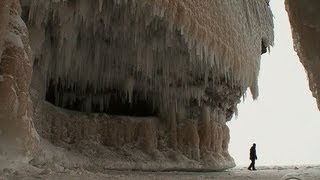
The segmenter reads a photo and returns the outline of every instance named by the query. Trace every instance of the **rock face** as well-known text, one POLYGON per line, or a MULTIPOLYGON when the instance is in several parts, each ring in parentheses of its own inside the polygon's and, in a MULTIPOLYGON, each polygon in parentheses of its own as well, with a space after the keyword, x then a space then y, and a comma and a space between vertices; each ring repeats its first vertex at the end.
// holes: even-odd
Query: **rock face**
MULTIPOLYGON (((23 41, 23 47, 11 54, 16 59, 9 61, 16 64, 24 62, 23 66, 16 66, 20 73, 25 72, 24 81, 20 82, 26 99, 31 95, 33 106, 28 100, 28 112, 21 108, 16 112, 5 112, 9 117, 21 113, 26 113, 17 118, 17 125, 24 127, 32 127, 32 121, 40 136, 57 146, 61 147, 89 160, 82 163, 67 163, 66 157, 56 157, 52 160, 69 167, 82 166, 86 168, 156 170, 180 169, 195 170, 218 170, 232 168, 235 164, 228 152, 229 130, 226 124, 237 110, 236 106, 249 87, 254 99, 258 96, 257 80, 260 64, 260 56, 273 42, 273 32, 272 15, 268 5, 264 0, 253 1, 249 0, 200 1, 152 0, 98 0, 94 1, 84 0, 67 1, 31 0, 21 0, 22 10, 22 19, 27 23, 34 62, 32 67, 29 45, 23 23, 19 23, 24 33, 19 34, 23 41), (23 58, 17 55, 22 52, 26 54, 23 58)), ((42 164, 46 161, 46 146, 41 148, 33 163, 37 165, 42 164)), ((34 143, 23 139, 24 144, 36 147, 34 143)), ((8 53, 4 51, 1 63, 5 61, 8 53)), ((1 96, 8 98, 5 92, 10 90, 8 86, 1 96)), ((2 34, 0 28, 0 37, 10 37, 2 34)), ((11 18, 18 22, 20 17, 11 18)), ((0 102, 14 102, 15 99, 0 102)), ((12 77, 20 77, 18 73, 12 77)), ((33 137, 31 133, 25 137, 33 137)), ((6 68, 1 64, 1 70, 6 68)), ((3 119, 4 124, 9 120, 3 119)), ((13 134, 14 138, 20 136, 13 134)))
POLYGON ((32 120, 32 103, 29 94, 29 88, 31 81, 33 65, 31 55, 31 50, 28 37, 28 31, 26 26, 20 17, 21 10, 19 1, 1 1, 0 6, 0 51, 0 121, 0 154, 3 154, 7 156, 11 155, 22 154, 29 155, 34 152, 37 148, 39 141, 38 135, 34 128, 32 120))
POLYGON ((320 2, 316 0, 311 0, 306 3, 299 1, 290 0, 286 0, 286 7, 289 17, 292 28, 292 32, 294 41, 294 47, 297 52, 301 62, 304 66, 306 70, 308 76, 310 89, 312 92, 314 97, 317 99, 318 107, 320 110, 320 77, 319 73, 320 61, 320 54, 319 50, 320 46, 320 23, 319 21, 320 15, 319 11, 320 7, 320 2))

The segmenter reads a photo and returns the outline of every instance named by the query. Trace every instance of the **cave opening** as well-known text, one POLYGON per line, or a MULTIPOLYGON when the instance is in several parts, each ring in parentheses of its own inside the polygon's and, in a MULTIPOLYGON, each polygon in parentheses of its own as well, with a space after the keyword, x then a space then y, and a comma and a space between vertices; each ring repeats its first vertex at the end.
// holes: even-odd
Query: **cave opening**
POLYGON ((75 82, 73 85, 67 87, 63 85, 61 77, 57 79, 59 80, 50 79, 48 85, 46 89, 45 100, 56 106, 66 109, 76 111, 90 113, 106 113, 112 115, 138 116, 140 117, 157 116, 159 112, 157 108, 153 105, 153 101, 151 99, 145 98, 145 94, 135 90, 132 93, 132 100, 130 101, 127 96, 126 92, 121 91, 114 89, 107 89, 95 90, 92 85, 87 85, 85 91, 77 91, 77 86, 75 82))

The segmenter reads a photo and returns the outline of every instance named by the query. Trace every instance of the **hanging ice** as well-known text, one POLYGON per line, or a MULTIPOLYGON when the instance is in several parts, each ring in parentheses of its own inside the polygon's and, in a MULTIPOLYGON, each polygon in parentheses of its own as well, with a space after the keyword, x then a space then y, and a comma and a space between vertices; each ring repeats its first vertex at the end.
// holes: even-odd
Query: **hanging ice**
POLYGON ((170 1, 118 0, 110 1, 98 0, 94 3, 86 0, 82 0, 57 4, 58 8, 52 8, 49 1, 43 0, 31 1, 28 23, 32 35, 44 34, 43 39, 32 37, 30 39, 38 39, 34 46, 41 47, 34 55, 41 70, 47 82, 47 89, 52 88, 57 89, 50 95, 57 99, 56 103, 72 104, 76 101, 102 105, 94 100, 116 91, 121 91, 124 82, 131 78, 135 83, 126 89, 127 101, 133 102, 137 98, 152 101, 156 109, 164 109, 174 102, 183 106, 189 104, 191 99, 197 99, 200 106, 203 93, 207 89, 209 84, 225 81, 233 87, 250 88, 255 99, 258 95, 257 78, 259 70, 262 38, 266 47, 273 44, 273 34, 272 15, 269 8, 264 0, 254 1, 247 0, 231 1, 199 1, 195 7, 190 1, 170 1), (96 98, 89 101, 83 98, 84 93, 96 98), (196 93, 189 93, 194 86, 200 90, 196 93), (69 93, 74 94, 74 98, 70 98, 69 93), (244 7, 248 11, 243 11, 244 7))

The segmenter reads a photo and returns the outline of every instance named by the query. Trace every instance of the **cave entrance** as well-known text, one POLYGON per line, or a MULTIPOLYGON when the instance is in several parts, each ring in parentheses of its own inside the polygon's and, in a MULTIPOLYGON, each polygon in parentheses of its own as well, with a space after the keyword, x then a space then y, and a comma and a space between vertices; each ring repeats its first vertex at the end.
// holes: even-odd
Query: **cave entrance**
POLYGON ((142 117, 151 116, 155 116, 158 114, 158 110, 153 106, 152 100, 145 100, 143 93, 136 91, 132 91, 132 99, 130 103, 126 92, 121 91, 113 89, 109 89, 95 90, 93 85, 87 85, 85 91, 77 91, 77 87, 76 83, 73 83, 67 87, 62 83, 63 79, 59 78, 56 80, 50 79, 48 85, 46 89, 45 100, 55 105, 56 106, 71 110, 90 113, 105 113, 113 115, 139 116, 142 117))

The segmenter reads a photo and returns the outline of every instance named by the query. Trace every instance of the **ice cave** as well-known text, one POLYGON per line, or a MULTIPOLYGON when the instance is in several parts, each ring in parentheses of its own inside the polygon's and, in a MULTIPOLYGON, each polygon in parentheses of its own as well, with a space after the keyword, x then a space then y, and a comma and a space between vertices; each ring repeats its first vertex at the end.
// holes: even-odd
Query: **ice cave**
MULTIPOLYGON (((82 167, 88 169, 175 170, 221 170, 235 167, 235 162, 228 152, 229 136, 229 129, 226 124, 237 112, 237 105, 249 89, 254 99, 258 97, 258 79, 261 54, 266 53, 273 44, 273 17, 267 0, 204 0, 198 1, 182 0, 0 0, 0 142, 0 153, 15 158, 22 156, 29 157, 29 164, 42 165, 46 162, 53 162, 65 167, 82 167)), ((296 22, 294 18, 299 15, 293 13, 292 22, 298 29, 296 34, 297 48, 306 64, 306 69, 319 67, 308 63, 308 53, 300 48, 299 39, 301 19, 296 22)), ((319 79, 315 69, 308 73, 313 94, 319 99, 317 83, 319 79)), ((292 9, 297 13, 304 13, 298 2, 287 0, 289 15, 292 9)), ((311 19, 309 29, 303 29, 301 33, 320 27, 311 19)), ((318 55, 314 54, 312 62, 319 64, 318 55)), ((302 41, 301 47, 310 46, 308 39, 305 46, 302 41)))

